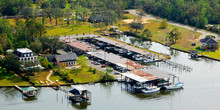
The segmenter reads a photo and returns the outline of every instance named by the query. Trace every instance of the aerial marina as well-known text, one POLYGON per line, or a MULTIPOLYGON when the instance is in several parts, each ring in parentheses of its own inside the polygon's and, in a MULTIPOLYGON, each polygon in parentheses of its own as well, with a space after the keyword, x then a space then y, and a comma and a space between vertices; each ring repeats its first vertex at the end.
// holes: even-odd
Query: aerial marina
POLYGON ((219 110, 220 86, 220 44, 220 27, 219 0, 0 0, 0 110, 23 110, 27 109, 36 110, 146 110, 219 110))

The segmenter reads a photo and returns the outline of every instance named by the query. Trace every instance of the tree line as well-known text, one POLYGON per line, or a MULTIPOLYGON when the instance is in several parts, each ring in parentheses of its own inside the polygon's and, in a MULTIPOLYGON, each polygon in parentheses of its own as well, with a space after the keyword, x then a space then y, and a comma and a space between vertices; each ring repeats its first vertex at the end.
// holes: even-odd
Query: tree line
POLYGON ((201 28, 206 28, 204 27, 208 24, 220 24, 220 1, 218 0, 139 0, 139 1, 142 5, 143 8, 146 12, 151 13, 158 16, 172 20, 182 23, 194 26, 201 28))

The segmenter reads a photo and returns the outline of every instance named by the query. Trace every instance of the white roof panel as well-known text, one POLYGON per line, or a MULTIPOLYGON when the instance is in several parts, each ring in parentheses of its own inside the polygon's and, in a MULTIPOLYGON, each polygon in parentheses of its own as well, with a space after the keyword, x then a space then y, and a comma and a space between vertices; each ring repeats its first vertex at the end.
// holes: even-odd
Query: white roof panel
POLYGON ((149 81, 148 80, 144 78, 137 75, 133 74, 129 72, 125 73, 120 73, 123 75, 127 77, 136 81, 140 82, 141 83, 149 81))
POLYGON ((32 53, 32 50, 31 50, 27 48, 18 48, 17 51, 23 53, 32 53))

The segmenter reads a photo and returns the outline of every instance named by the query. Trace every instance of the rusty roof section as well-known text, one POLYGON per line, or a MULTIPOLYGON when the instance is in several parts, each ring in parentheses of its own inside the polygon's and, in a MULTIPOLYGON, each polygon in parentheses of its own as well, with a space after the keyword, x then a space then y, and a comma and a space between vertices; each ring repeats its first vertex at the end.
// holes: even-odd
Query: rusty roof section
POLYGON ((150 81, 151 80, 159 79, 158 78, 158 77, 144 71, 140 70, 136 70, 138 69, 131 71, 131 73, 135 74, 146 79, 150 81))
POLYGON ((132 67, 136 69, 144 68, 148 66, 141 65, 135 62, 130 60, 131 61, 126 62, 125 64, 132 67))

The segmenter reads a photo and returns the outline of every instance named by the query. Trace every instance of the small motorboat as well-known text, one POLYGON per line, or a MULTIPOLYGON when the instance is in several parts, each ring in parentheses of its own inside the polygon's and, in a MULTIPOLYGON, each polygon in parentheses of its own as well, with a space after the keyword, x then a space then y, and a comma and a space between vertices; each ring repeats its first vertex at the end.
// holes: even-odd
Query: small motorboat
POLYGON ((183 82, 180 82, 167 86, 162 87, 167 90, 171 90, 183 88, 184 84, 183 82))
POLYGON ((145 94, 150 94, 155 93, 160 91, 160 88, 156 87, 157 86, 153 86, 151 87, 147 87, 142 90, 142 93, 145 94))

